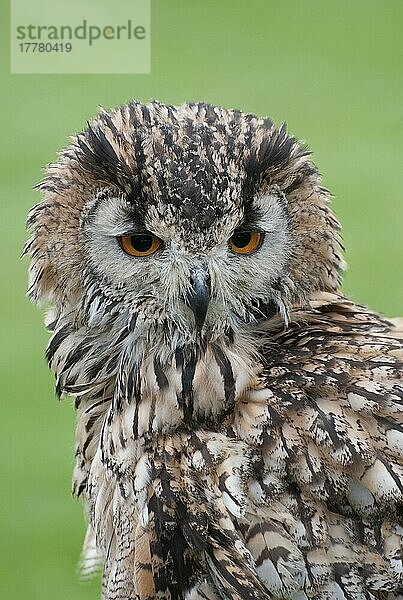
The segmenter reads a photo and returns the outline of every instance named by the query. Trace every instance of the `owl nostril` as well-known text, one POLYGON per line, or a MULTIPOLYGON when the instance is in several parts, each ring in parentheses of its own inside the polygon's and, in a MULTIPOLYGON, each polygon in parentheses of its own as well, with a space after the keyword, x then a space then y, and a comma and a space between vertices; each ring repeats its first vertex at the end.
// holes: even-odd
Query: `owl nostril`
POLYGON ((186 299, 188 304, 192 310, 194 315, 197 328, 201 330, 204 324, 210 299, 210 293, 211 279, 207 267, 200 267, 191 271, 190 278, 192 288, 188 294, 186 299))

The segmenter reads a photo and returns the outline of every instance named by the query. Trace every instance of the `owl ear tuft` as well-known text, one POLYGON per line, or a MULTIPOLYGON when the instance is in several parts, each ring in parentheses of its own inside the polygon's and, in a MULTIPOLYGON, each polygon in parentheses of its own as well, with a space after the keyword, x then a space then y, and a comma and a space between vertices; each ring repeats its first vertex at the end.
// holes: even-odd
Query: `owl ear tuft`
POLYGON ((277 129, 270 120, 265 120, 262 129, 257 133, 257 137, 249 155, 245 162, 246 177, 243 186, 243 193, 244 197, 250 198, 254 193, 258 185, 265 179, 272 182, 278 177, 279 169, 286 168, 288 164, 305 155, 304 151, 295 138, 287 133, 287 125, 284 123, 277 129))
POLYGON ((261 173, 277 169, 282 166, 292 158, 295 158, 299 151, 299 147, 295 138, 287 134, 287 126, 284 122, 279 128, 274 129, 271 135, 264 136, 257 153, 257 167, 261 173))

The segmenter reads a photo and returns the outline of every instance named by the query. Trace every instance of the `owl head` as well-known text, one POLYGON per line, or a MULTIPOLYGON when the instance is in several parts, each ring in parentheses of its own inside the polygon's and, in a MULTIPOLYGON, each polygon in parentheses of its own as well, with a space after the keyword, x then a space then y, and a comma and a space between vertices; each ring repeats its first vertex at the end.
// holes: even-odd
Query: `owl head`
POLYGON ((69 322, 90 332, 107 327, 112 315, 133 330, 140 327, 146 336, 152 330, 162 330, 171 343, 232 337, 236 331, 278 312, 286 322, 292 305, 303 303, 317 290, 337 292, 342 266, 337 223, 328 206, 328 193, 321 187, 318 172, 308 155, 284 127, 277 128, 271 120, 202 103, 188 104, 176 107, 155 102, 144 104, 134 101, 111 112, 102 111, 47 170, 46 176, 39 186, 44 198, 29 214, 28 223, 34 232, 26 250, 32 257, 29 294, 35 301, 48 300, 54 307, 53 319, 68 315, 69 322))

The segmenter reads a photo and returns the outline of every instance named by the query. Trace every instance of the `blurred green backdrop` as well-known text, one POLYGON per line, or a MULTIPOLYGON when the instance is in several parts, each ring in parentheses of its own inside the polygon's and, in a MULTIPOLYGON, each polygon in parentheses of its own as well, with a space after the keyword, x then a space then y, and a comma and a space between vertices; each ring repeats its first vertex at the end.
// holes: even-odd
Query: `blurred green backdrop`
POLYGON ((388 315, 403 314, 402 289, 402 175, 403 93, 402 43, 403 3, 399 0, 270 0, 185 2, 178 0, 152 0, 152 66, 151 75, 10 75, 8 60, 8 7, 2 1, 1 114, 3 131, 0 168, 2 177, 1 322, 3 337, 1 348, 1 517, 0 597, 10 600, 84 600, 98 597, 99 582, 79 583, 75 571, 84 529, 81 506, 70 497, 74 416, 69 402, 57 403, 53 391, 53 381, 42 357, 47 338, 42 326, 42 315, 24 298, 27 263, 18 259, 25 238, 24 221, 28 208, 39 200, 32 187, 40 179, 42 166, 55 158, 56 151, 66 144, 68 135, 81 129, 99 105, 110 108, 133 97, 146 101, 153 98, 172 103, 203 100, 270 116, 278 122, 287 121, 292 132, 307 141, 324 176, 324 183, 335 195, 334 208, 342 222, 349 266, 344 289, 352 298, 388 315))

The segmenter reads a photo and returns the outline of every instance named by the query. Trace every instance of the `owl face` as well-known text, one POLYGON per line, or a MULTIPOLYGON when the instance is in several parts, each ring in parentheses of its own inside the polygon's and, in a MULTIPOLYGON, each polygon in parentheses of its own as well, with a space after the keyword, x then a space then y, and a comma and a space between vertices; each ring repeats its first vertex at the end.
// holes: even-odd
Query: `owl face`
POLYGON ((147 105, 132 102, 111 112, 102 112, 73 142, 48 169, 47 176, 39 186, 45 199, 31 211, 28 222, 35 232, 26 249, 32 255, 30 294, 34 300, 50 300, 59 315, 66 314, 71 321, 91 329, 98 327, 112 314, 123 324, 139 322, 181 340, 212 339, 235 332, 269 313, 279 312, 285 320, 292 304, 304 302, 314 290, 337 291, 342 260, 339 253, 338 224, 327 206, 328 195, 320 186, 317 170, 292 136, 288 135, 284 127, 276 128, 270 120, 205 104, 191 104, 175 107, 153 102, 147 105))
POLYGON ((114 297, 130 313, 143 312, 149 321, 168 322, 188 337, 219 334, 229 329, 237 329, 244 323, 259 317, 259 306, 275 300, 277 291, 274 287, 286 271, 292 248, 290 225, 286 203, 278 189, 255 196, 249 205, 233 203, 226 213, 209 216, 203 205, 188 204, 187 211, 192 211, 192 217, 185 217, 183 210, 174 210, 172 205, 162 202, 148 205, 139 215, 138 207, 125 196, 111 197, 102 193, 86 206, 81 224, 81 236, 85 248, 87 280, 98 283, 104 294, 114 297))

